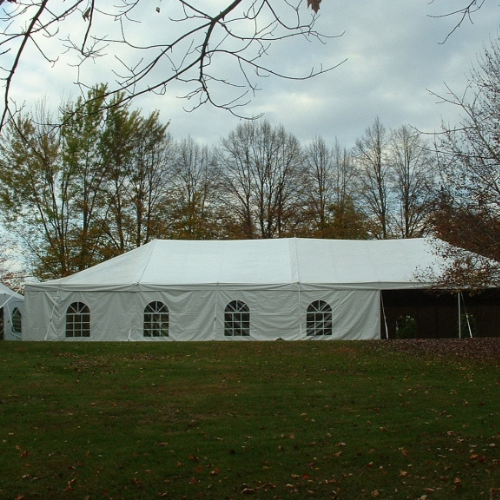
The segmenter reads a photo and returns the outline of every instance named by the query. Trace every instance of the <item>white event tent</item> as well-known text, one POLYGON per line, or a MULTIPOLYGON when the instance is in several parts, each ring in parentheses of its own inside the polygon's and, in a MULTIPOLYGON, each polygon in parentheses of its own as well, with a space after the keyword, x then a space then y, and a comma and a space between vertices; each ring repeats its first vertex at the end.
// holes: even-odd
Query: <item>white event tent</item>
POLYGON ((0 283, 0 339, 9 340, 21 340, 22 318, 24 307, 24 297, 4 285, 0 283))
POLYGON ((26 285, 26 315, 23 331, 23 340, 105 340, 109 341, 166 340, 180 341, 246 339, 264 340, 335 339, 380 339, 381 313, 381 290, 421 289, 423 284, 415 278, 416 271, 437 265, 430 239, 412 239, 373 241, 290 239, 211 241, 175 240, 156 240, 122 255, 66 278, 26 285))

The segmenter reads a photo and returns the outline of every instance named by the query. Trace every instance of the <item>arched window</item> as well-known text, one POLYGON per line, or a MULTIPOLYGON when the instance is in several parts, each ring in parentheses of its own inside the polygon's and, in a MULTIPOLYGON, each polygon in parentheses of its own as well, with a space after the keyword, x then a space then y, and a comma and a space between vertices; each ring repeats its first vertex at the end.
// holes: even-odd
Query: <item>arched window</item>
POLYGON ((90 337, 90 311, 87 305, 82 302, 74 302, 68 307, 66 315, 66 337, 90 337))
POLYGON ((311 303, 307 308, 306 325, 306 331, 308 336, 332 335, 332 309, 330 305, 324 301, 318 300, 311 303))
POLYGON ((248 306, 243 301, 236 300, 229 303, 225 308, 224 321, 224 336, 250 336, 250 314, 248 306))
POLYGON ((144 318, 143 335, 146 337, 164 337, 168 336, 169 326, 169 311, 167 306, 163 303, 159 301, 153 301, 146 306, 144 310, 144 318))
POLYGON ((12 332, 20 334, 22 330, 22 316, 21 312, 19 308, 15 307, 12 312, 12 332))

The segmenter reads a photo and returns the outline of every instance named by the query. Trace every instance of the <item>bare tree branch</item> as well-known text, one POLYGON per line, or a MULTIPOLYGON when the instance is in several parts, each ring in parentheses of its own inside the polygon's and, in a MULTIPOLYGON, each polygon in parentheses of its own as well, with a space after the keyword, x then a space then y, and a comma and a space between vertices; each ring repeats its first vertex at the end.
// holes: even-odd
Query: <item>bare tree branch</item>
MULTIPOLYGON (((465 20, 469 20, 472 24, 472 15, 476 12, 482 7, 486 0, 470 0, 469 3, 462 7, 450 12, 440 15, 429 16, 436 18, 451 17, 458 17, 458 21, 457 21, 452 29, 447 35, 442 43, 445 43, 462 24, 465 20)), ((435 0, 432 0, 431 4, 435 2, 435 0)))
MULTIPOLYGON (((184 84, 180 96, 191 101, 189 111, 207 103, 239 116, 243 116, 241 109, 258 89, 258 79, 269 76, 295 80, 305 80, 334 69, 338 65, 306 69, 300 74, 289 74, 279 69, 279 60, 266 65, 263 61, 276 44, 298 37, 323 43, 327 37, 315 30, 316 15, 300 0, 228 0, 224 8, 216 7, 221 2, 201 0, 172 0, 166 4, 159 0, 153 5, 145 0, 118 0, 112 3, 101 0, 52 0, 49 7, 49 0, 20 0, 16 2, 1 0, 0 23, 0 50, 3 60, 0 69, 0 81, 3 85, 2 108, 0 112, 0 129, 18 110, 14 95, 17 74, 23 70, 20 63, 30 57, 34 47, 50 65, 67 64, 75 74, 74 81, 84 96, 96 83, 108 80, 108 95, 124 93, 126 101, 148 93, 164 94, 174 81, 184 84)), ((314 10, 319 7, 319 2, 309 3, 314 10)))

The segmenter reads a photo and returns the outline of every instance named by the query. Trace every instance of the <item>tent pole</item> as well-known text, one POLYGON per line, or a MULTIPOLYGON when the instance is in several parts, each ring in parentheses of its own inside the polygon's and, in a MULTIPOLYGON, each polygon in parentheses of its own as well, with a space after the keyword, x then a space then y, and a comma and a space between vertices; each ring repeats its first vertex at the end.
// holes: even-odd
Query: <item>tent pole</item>
POLYGON ((461 292, 459 292, 457 293, 458 305, 457 309, 458 311, 458 337, 461 338, 461 304, 460 300, 461 292))
POLYGON ((0 305, 0 309, 4 307, 8 302, 14 298, 14 296, 12 295, 8 297, 3 304, 0 305))
POLYGON ((217 318, 217 307, 219 292, 219 284, 217 281, 217 284, 214 296, 214 315, 213 322, 212 337, 211 341, 216 340, 216 336, 217 318))
POLYGON ((460 292, 461 298, 462 298, 464 311, 465 317, 467 324, 468 329, 470 338, 473 338, 472 330, 469 318, 467 311, 464 297, 462 292, 460 292))
POLYGON ((389 335, 388 328, 387 320, 385 312, 385 309, 383 301, 383 294, 381 289, 380 291, 380 300, 384 323, 386 335, 386 339, 389 339, 389 335))

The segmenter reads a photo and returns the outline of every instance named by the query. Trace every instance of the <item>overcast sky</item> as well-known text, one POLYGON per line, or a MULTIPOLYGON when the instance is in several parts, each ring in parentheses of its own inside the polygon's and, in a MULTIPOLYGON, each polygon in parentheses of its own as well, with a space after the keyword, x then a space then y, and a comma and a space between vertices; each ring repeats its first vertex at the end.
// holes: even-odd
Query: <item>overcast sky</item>
MULTIPOLYGON (((275 65, 293 74, 306 74, 313 68, 334 66, 347 60, 332 71, 307 81, 289 81, 271 77, 259 80, 260 90, 245 111, 248 115, 261 113, 273 125, 282 125, 304 143, 319 135, 332 144, 337 136, 342 146, 351 147, 378 116, 387 129, 409 124, 428 132, 438 129, 442 119, 454 123, 458 122, 457 110, 451 106, 442 104, 429 91, 439 94, 446 94, 445 83, 458 93, 464 90, 469 73, 478 55, 498 34, 500 8, 497 2, 487 0, 471 21, 467 20, 443 43, 460 18, 456 17, 435 18, 469 2, 465 0, 353 0, 346 2, 323 0, 315 29, 323 33, 343 36, 330 39, 324 44, 299 38, 285 46, 272 47, 266 65, 275 65)), ((160 109, 162 121, 171 121, 170 130, 175 139, 182 139, 189 136, 209 144, 215 144, 237 126, 239 119, 207 105, 191 113, 184 111, 186 102, 177 98, 174 92, 168 92, 166 96, 150 96, 142 98, 134 103, 146 111, 160 109)), ((57 106, 62 93, 68 98, 75 97, 78 92, 71 86, 75 74, 60 61, 54 68, 39 59, 35 62, 23 63, 15 81, 15 97, 26 101, 28 105, 45 96, 51 106, 57 106)), ((173 0, 161 0, 163 14, 173 0)), ((141 32, 147 41, 151 28, 147 27, 141 32)), ((204 0, 218 4, 228 3, 221 0, 204 0)), ((168 25, 163 24, 160 33, 167 32, 168 25)))

